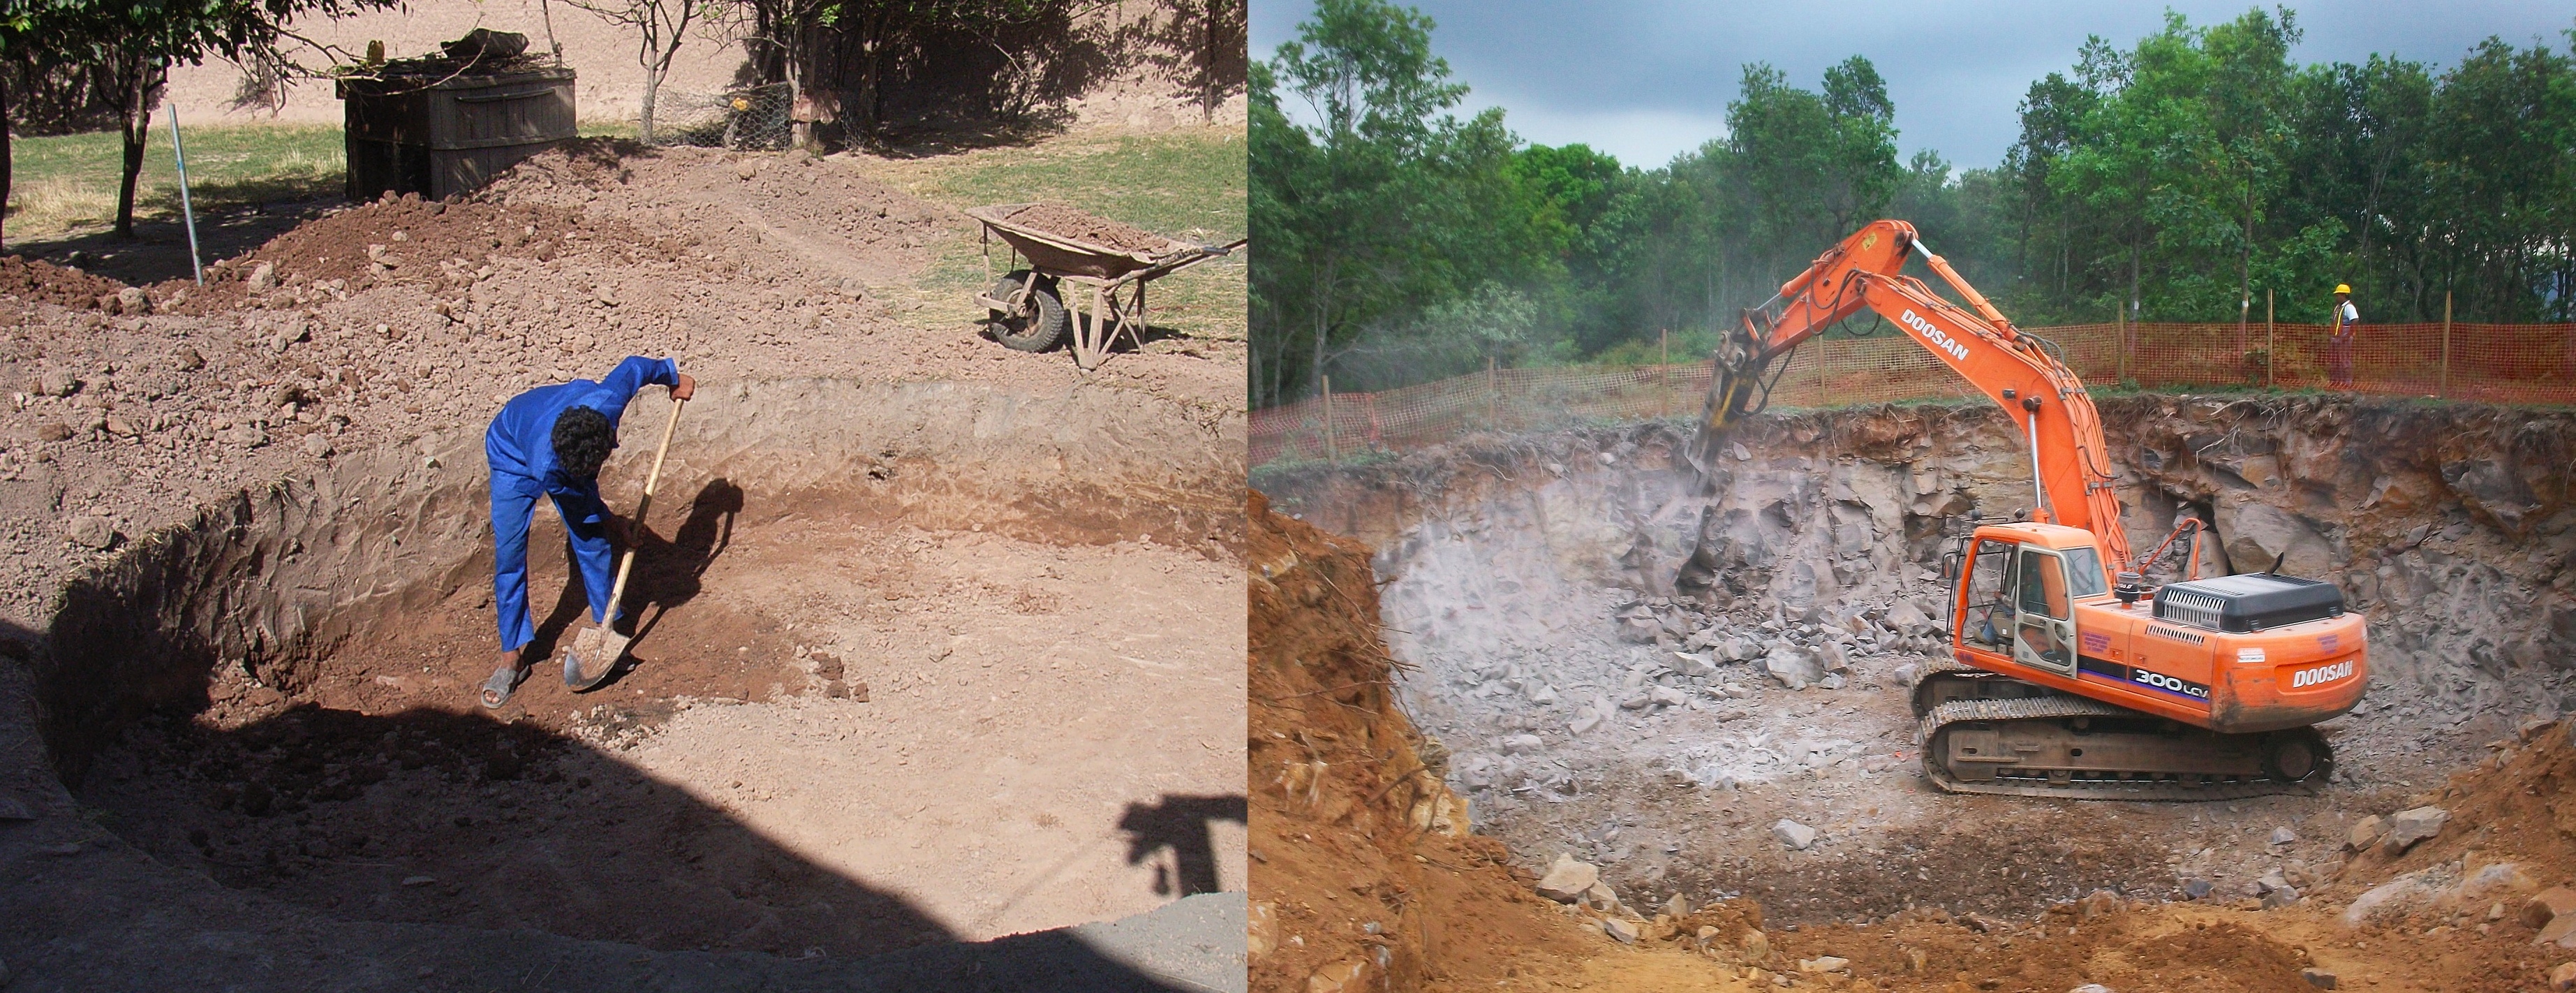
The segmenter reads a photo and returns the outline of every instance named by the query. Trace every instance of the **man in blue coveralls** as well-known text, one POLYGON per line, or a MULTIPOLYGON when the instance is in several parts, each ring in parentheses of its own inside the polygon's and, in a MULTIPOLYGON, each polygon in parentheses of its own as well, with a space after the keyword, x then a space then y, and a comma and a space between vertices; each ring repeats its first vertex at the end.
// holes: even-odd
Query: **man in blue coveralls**
POLYGON ((615 446, 618 421, 634 394, 648 383, 668 386, 672 397, 684 401, 693 395, 694 378, 679 372, 673 359, 626 358, 600 382, 580 380, 528 390, 509 401, 487 429, 486 450, 489 467, 495 556, 494 597, 502 648, 500 664, 481 690, 481 703, 489 709, 504 706, 528 670, 520 652, 535 636, 528 609, 526 560, 528 530, 538 497, 550 495, 563 521, 595 622, 609 624, 613 553, 611 539, 632 546, 632 524, 611 513, 598 494, 597 472, 615 446))

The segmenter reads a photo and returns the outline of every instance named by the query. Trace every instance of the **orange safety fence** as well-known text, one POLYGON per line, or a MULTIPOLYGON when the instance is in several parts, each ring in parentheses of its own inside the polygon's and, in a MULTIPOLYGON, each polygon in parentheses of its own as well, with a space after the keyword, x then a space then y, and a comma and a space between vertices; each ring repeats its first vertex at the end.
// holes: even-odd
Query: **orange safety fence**
MULTIPOLYGON (((2357 393, 2519 404, 2576 404, 2576 324, 2522 325, 2443 323, 2361 325, 2348 343, 2336 343, 2327 324, 2253 324, 2108 323, 2025 330, 2060 345, 2066 362, 2088 383, 2128 383, 2140 388, 2237 387, 2346 390, 2357 393)), ((1332 393, 1250 413, 1250 464, 1344 458, 1360 453, 1414 450, 1475 432, 1698 415, 1710 379, 1705 360, 1673 365, 1501 369, 1372 393, 1332 393)), ((1886 333, 1865 338, 1811 339, 1776 369, 1773 406, 1803 408, 1974 396, 1968 383, 1907 337, 1886 333)))

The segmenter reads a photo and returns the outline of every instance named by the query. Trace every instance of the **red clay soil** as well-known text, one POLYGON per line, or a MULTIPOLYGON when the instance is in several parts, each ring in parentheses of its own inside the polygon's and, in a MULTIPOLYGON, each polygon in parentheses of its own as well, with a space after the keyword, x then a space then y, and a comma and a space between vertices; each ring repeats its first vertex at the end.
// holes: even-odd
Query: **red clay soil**
POLYGON ((97 307, 99 296, 117 293, 125 285, 115 280, 11 254, 0 258, 0 296, 13 296, 30 303, 48 303, 74 309, 91 309, 97 307))
POLYGON ((1156 253, 1166 250, 1170 243, 1167 239, 1118 222, 1098 217, 1065 205, 1041 203, 1022 208, 1007 216, 1012 222, 1071 239, 1090 243, 1124 252, 1156 253))
POLYGON ((1344 979, 1338 990, 1415 989, 1434 979, 1490 988, 1520 948, 1579 952, 1576 934, 1539 916, 1540 901, 1506 866, 1500 842, 1439 829, 1433 820, 1463 828, 1467 810, 1424 765, 1445 769, 1445 755, 1436 743, 1418 733, 1399 708, 1390 662, 1376 629, 1377 604, 1368 548, 1270 512, 1264 496, 1249 494, 1249 785, 1253 938, 1251 989, 1304 991, 1317 974, 1344 979))

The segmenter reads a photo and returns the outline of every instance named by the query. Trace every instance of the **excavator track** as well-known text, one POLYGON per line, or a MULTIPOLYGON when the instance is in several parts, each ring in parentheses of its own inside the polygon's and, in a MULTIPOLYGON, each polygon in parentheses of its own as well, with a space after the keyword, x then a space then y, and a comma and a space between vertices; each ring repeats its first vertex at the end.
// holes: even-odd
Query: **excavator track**
POLYGON ((2312 727, 2260 734, 2221 735, 2099 701, 2058 693, 1998 675, 1991 680, 2041 691, 2036 695, 1947 700, 1923 715, 1918 733, 1926 776, 1944 792, 2137 801, 2213 801, 2292 793, 2309 793, 2332 774, 2331 748, 2312 727))

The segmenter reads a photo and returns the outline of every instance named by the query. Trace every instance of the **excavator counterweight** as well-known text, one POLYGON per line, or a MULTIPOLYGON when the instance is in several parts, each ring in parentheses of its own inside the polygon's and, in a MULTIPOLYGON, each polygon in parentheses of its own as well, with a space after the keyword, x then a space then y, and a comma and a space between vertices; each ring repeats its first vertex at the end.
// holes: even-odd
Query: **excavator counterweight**
POLYGON ((1943 559, 1952 649, 1912 686, 1927 777, 1947 791, 2120 799, 2222 799, 2297 789, 2330 776, 2332 752, 2313 726, 2349 710, 2367 689, 2366 624, 2332 584, 2269 573, 2200 578, 2196 548, 2206 527, 2194 518, 2177 521, 2174 536, 2144 557, 2134 555, 2125 532, 2103 431, 2085 386, 2052 343, 2020 331, 1901 221, 1881 220, 1832 247, 1761 307, 1749 309, 1718 351, 1706 408, 1685 456, 1704 476, 1731 425, 1767 404, 1770 368, 1815 334, 1866 309, 1878 314, 2001 406, 2028 445, 2033 480, 2032 505, 2012 523, 1976 524, 1943 559), (1967 303, 1954 303, 1900 270, 1915 255, 1967 303), (2150 587, 2144 576, 2180 550, 2180 579, 2150 587))

